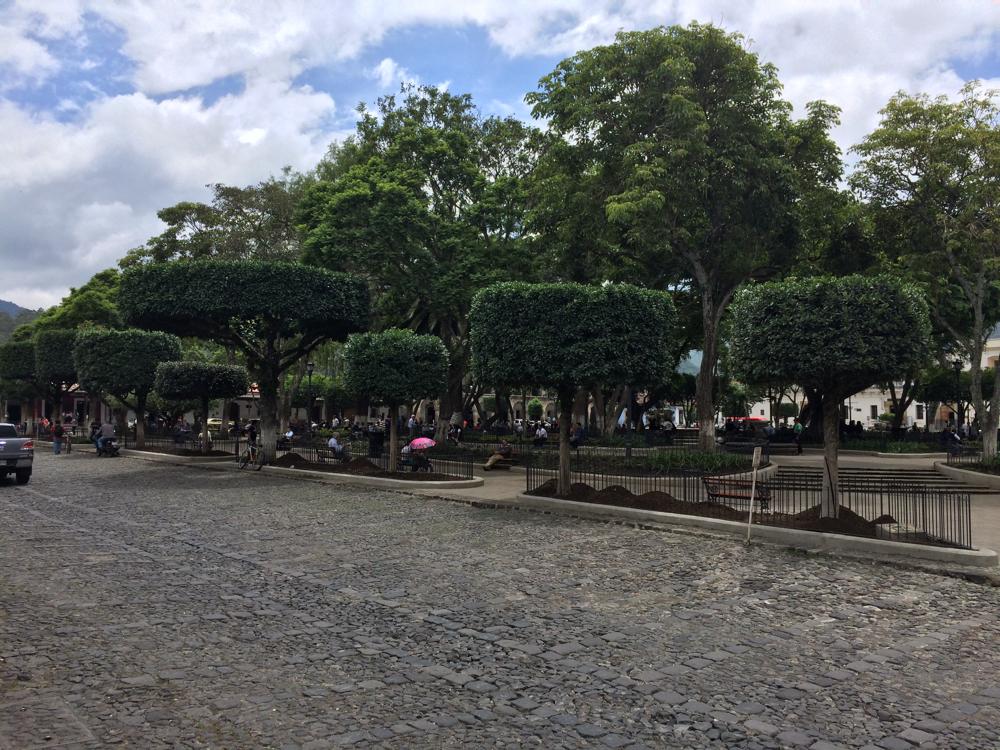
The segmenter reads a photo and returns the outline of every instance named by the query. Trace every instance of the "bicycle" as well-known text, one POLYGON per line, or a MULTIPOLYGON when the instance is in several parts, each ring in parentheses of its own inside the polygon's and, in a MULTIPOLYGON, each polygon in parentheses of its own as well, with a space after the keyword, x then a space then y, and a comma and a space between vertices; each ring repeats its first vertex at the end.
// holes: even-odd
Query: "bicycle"
POLYGON ((240 469, 245 469, 249 466, 258 471, 263 467, 264 463, 263 453, 255 442, 250 442, 247 446, 246 450, 241 454, 238 461, 238 465, 240 469))

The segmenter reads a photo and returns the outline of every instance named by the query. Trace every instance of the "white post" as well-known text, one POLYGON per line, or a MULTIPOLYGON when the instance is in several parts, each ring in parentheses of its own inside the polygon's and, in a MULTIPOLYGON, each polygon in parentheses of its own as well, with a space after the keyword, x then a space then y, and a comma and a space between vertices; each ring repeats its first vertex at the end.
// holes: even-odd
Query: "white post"
POLYGON ((752 467, 753 466, 751 493, 749 502, 748 521, 746 544, 749 545, 752 525, 752 519, 758 469, 760 462, 762 450, 760 446, 754 447, 752 467))

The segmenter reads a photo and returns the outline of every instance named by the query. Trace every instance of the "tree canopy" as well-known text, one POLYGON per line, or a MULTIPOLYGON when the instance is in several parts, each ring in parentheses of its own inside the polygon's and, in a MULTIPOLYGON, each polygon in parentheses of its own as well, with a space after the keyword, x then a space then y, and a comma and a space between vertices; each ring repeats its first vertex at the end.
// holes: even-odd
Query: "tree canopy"
POLYGON ((176 336, 164 332, 136 330, 85 329, 78 333, 73 351, 73 356, 79 381, 88 391, 109 394, 134 410, 136 414, 137 447, 144 448, 145 417, 146 404, 154 383, 157 366, 161 363, 181 359, 181 343, 176 336))
POLYGON ((1000 319, 1000 99, 1000 94, 971 83, 964 87, 958 100, 900 93, 883 109, 880 125, 855 148, 861 159, 851 181, 859 195, 869 202, 880 240, 889 256, 924 285, 935 326, 955 344, 970 365, 972 400, 983 431, 983 454, 997 454, 996 434, 1000 423, 1000 368, 994 375, 992 399, 985 396, 981 369, 985 342, 1000 319))
POLYGON ((355 272, 370 280, 377 327, 399 326, 440 337, 448 349, 450 362, 449 382, 441 408, 443 417, 464 407, 462 385, 468 363, 468 310, 475 291, 493 282, 513 278, 526 278, 532 265, 524 230, 526 200, 524 182, 534 163, 538 133, 514 118, 482 118, 467 95, 457 95, 432 87, 406 88, 400 97, 387 96, 378 100, 377 112, 363 112, 352 140, 332 153, 332 161, 319 169, 326 178, 307 189, 298 217, 304 235, 306 261, 330 268, 355 272))
POLYGON ((202 452, 207 454, 209 447, 209 433, 207 424, 210 401, 214 399, 238 397, 246 393, 250 383, 248 374, 245 368, 238 366, 199 362, 178 361, 180 362, 164 362, 158 365, 155 371, 154 386, 158 394, 167 399, 183 400, 190 399, 199 401, 201 405, 201 414, 203 429, 202 452))
POLYGON ((676 317, 672 301, 667 293, 621 284, 590 286, 572 283, 530 284, 510 281, 484 289, 474 299, 470 315, 473 367, 478 378, 507 387, 542 386, 557 390, 560 404, 560 456, 559 493, 569 492, 569 431, 574 396, 579 388, 621 384, 637 386, 663 382, 676 364, 678 354, 675 342, 676 317))
POLYGON ((826 465, 823 516, 838 515, 837 466, 841 401, 856 392, 919 367, 925 356, 930 327, 927 305, 918 287, 888 276, 857 276, 837 277, 815 277, 752 285, 738 292, 731 310, 733 326, 730 360, 737 375, 746 383, 792 382, 824 392, 824 438, 826 465))
POLYGON ((344 348, 345 366, 344 382, 349 391, 368 398, 373 402, 387 404, 391 409, 389 468, 395 470, 398 453, 398 406, 419 399, 437 397, 446 388, 448 371, 448 353, 440 339, 431 335, 418 335, 407 329, 388 329, 384 331, 355 334, 349 337, 344 348))
POLYGON ((791 263, 798 245, 803 197, 834 188, 841 171, 839 153, 828 134, 838 110, 823 103, 812 103, 803 122, 790 120, 791 105, 782 98, 776 70, 748 50, 742 38, 706 24, 617 33, 614 43, 583 51, 561 62, 527 98, 536 117, 544 118, 563 142, 549 151, 538 183, 544 185, 536 212, 560 243, 570 241, 568 252, 600 259, 610 278, 632 280, 658 289, 670 285, 695 289, 699 303, 703 358, 698 383, 698 408, 703 448, 714 449, 713 377, 719 353, 718 328, 734 292, 749 279, 773 275, 791 263))
POLYGON ((350 333, 367 328, 369 315, 368 288, 363 278, 294 263, 271 261, 241 261, 211 259, 196 261, 177 261, 136 266, 123 272, 119 302, 123 317, 132 324, 182 335, 198 336, 229 346, 242 353, 261 394, 262 448, 269 461, 274 455, 277 424, 277 397, 281 374, 325 340, 343 338, 350 333))

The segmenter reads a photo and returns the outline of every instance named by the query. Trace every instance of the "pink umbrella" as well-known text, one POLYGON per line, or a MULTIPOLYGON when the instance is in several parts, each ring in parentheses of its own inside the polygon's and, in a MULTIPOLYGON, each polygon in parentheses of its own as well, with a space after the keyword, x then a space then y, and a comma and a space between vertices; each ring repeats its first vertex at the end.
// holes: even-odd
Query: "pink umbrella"
POLYGON ((436 445, 436 442, 432 439, 424 437, 413 439, 409 444, 409 447, 414 450, 424 450, 432 447, 436 445))

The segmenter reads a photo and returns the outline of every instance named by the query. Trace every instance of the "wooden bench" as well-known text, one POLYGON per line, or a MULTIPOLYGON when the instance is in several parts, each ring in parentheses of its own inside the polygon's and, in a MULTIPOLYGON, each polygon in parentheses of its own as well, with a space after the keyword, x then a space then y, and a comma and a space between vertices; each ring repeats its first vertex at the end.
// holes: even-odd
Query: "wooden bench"
MULTIPOLYGON (((748 510, 751 497, 752 482, 748 480, 741 480, 707 477, 703 477, 703 483, 710 502, 730 505, 739 504, 744 505, 748 510)), ((758 501, 761 512, 768 512, 770 508, 770 491, 768 487, 758 482, 756 488, 754 499, 758 501)))
POLYGON ((335 463, 344 462, 349 459, 349 455, 345 449, 338 453, 328 448, 317 448, 317 462, 322 463, 328 462, 335 463))
POLYGON ((484 463, 483 469, 488 471, 493 470, 504 470, 509 471, 514 466, 519 465, 520 461, 514 456, 507 458, 502 458, 490 467, 487 467, 484 463))
POLYGON ((433 472, 432 462, 424 456, 416 456, 412 454, 401 454, 398 465, 398 469, 402 471, 409 467, 413 471, 420 471, 433 472))

